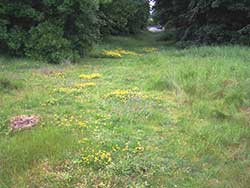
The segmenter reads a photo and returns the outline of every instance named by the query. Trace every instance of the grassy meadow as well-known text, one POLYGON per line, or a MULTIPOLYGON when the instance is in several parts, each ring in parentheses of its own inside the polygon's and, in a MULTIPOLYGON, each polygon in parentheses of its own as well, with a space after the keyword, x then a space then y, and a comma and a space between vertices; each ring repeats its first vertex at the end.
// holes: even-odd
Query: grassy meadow
POLYGON ((170 43, 157 41, 158 34, 145 34, 133 37, 112 37, 97 46, 88 58, 84 59, 78 64, 51 65, 26 59, 16 59, 0 56, 0 188, 7 188, 133 188, 142 188, 146 187, 161 188, 248 188, 250 181, 250 48, 239 46, 194 47, 180 50, 170 43), (23 114, 40 116, 40 122, 34 129, 12 133, 9 127, 9 118, 23 114))

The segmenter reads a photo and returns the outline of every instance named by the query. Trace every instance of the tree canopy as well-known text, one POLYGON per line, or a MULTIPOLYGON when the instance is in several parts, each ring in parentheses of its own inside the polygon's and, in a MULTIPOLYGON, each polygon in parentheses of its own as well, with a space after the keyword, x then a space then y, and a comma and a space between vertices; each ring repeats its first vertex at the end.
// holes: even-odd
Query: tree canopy
POLYGON ((156 0, 155 11, 155 17, 160 24, 166 25, 166 29, 173 32, 177 40, 186 41, 192 41, 202 43, 221 43, 225 42, 236 43, 241 43, 250 45, 250 0, 156 0))
POLYGON ((146 0, 114 0, 110 2, 102 4, 101 5, 100 9, 101 17, 104 22, 102 26, 101 31, 103 34, 116 34, 114 35, 121 34, 131 33, 133 34, 137 33, 146 27, 148 18, 149 16, 149 2, 146 0))
POLYGON ((39 1, 31 0, 1 0, 0 5, 0 49, 5 51, 14 55, 26 56, 47 61, 53 63, 57 63, 65 61, 73 61, 86 54, 91 48, 94 43, 99 40, 101 36, 109 34, 136 33, 144 28, 149 13, 147 0, 59 0, 43 0, 39 1))

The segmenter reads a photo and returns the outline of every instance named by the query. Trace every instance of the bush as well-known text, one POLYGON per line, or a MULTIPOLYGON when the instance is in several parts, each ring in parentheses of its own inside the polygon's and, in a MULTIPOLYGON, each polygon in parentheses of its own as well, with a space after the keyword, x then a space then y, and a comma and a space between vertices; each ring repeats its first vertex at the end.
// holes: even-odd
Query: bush
POLYGON ((60 1, 54 0, 34 1, 2 0, 0 3, 0 47, 10 53, 16 55, 27 55, 27 56, 40 59, 45 60, 51 63, 59 63, 65 61, 65 60, 74 61, 77 57, 84 56, 94 43, 99 37, 99 24, 97 15, 98 5, 98 1, 80 0, 71 1, 65 0, 60 1))
POLYGON ((25 54, 29 57, 33 57, 34 58, 43 60, 43 59, 50 63, 57 63, 62 62, 66 60, 72 60, 72 56, 73 54, 69 40, 68 40, 63 37, 64 31, 63 33, 62 27, 54 25, 48 22, 44 22, 33 28, 30 31, 29 41, 27 41, 25 50, 25 54))

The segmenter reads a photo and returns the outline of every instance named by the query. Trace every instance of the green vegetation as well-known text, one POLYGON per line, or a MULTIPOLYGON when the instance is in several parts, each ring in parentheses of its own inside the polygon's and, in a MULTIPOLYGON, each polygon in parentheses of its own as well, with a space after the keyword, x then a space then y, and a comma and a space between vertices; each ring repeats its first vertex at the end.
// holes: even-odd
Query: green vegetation
POLYGON ((82 0, 68 1, 60 1, 55 0, 49 1, 17 1, 3 0, 0 4, 0 48, 12 54, 12 55, 27 56, 32 58, 45 60, 50 63, 59 63, 65 61, 75 61, 79 56, 83 56, 86 52, 92 46, 94 41, 96 41, 99 35, 99 30, 97 14, 98 9, 98 5, 97 1, 82 0))
POLYGON ((149 12, 149 6, 148 1, 144 0, 117 1, 103 0, 76 0, 72 1, 66 0, 53 0, 33 1, 23 0, 25 1, 11 0, 1 0, 0 5, 0 50, 6 53, 17 56, 28 57, 38 60, 42 60, 51 63, 74 62, 85 56, 96 42, 104 35, 125 33, 127 34, 140 32, 146 25, 149 12))
POLYGON ((113 0, 108 3, 105 3, 101 4, 100 11, 100 16, 102 21, 103 21, 101 29, 101 33, 104 35, 108 35, 113 34, 111 35, 130 34, 134 34, 138 33, 146 27, 149 15, 149 4, 147 0, 113 0))
POLYGON ((222 43, 240 43, 246 45, 250 45, 250 0, 156 0, 155 16, 159 23, 166 25, 167 31, 166 36, 167 38, 172 37, 179 41, 191 41, 195 43, 203 43, 207 44, 222 43))
POLYGON ((111 37, 95 47, 90 56, 84 59, 78 64, 71 64, 51 65, 25 59, 0 58, 0 180, 0 188, 73 187, 160 187, 164 188, 173 187, 197 188, 204 187, 230 187, 245 188, 249 186, 250 146, 250 77, 250 58, 249 47, 234 46, 194 47, 189 49, 179 50, 169 43, 165 42, 156 42, 158 34, 146 34, 130 37, 111 37), (9 118, 22 114, 32 114, 41 116, 41 121, 38 126, 30 130, 13 133, 9 131, 9 118))

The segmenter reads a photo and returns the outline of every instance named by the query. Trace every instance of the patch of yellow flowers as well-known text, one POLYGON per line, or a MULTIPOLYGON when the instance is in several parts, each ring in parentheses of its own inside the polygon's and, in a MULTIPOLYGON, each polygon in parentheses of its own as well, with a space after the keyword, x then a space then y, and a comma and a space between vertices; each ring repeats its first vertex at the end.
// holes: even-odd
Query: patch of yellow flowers
POLYGON ((74 93, 79 92, 79 89, 75 88, 66 87, 62 87, 60 88, 54 89, 53 92, 56 93, 61 93, 70 94, 74 93))
POLYGON ((88 124, 87 126, 88 121, 83 121, 82 118, 76 117, 72 115, 73 116, 60 116, 56 114, 54 115, 55 123, 56 125, 60 127, 75 127, 84 128, 88 128, 88 124))
POLYGON ((44 106, 55 105, 59 102, 59 100, 55 98, 52 98, 48 100, 43 104, 40 105, 44 106))
MULTIPOLYGON (((113 146, 111 151, 102 150, 96 151, 94 149, 90 150, 90 148, 86 149, 88 150, 88 154, 82 156, 81 158, 82 162, 86 165, 104 166, 109 164, 111 163, 113 159, 112 158, 115 154, 116 153, 120 152, 124 153, 132 153, 136 154, 144 152, 145 149, 144 148, 139 141, 135 146, 129 146, 129 142, 126 142, 124 146, 122 147, 115 145, 113 146)), ((84 139, 80 142, 84 144, 88 141, 88 140, 84 139)))
POLYGON ((63 87, 56 89, 52 90, 55 92, 69 94, 76 93, 80 93, 82 90, 83 89, 90 87, 92 87, 96 86, 96 83, 92 82, 88 82, 84 83, 80 83, 76 84, 71 87, 63 87))
POLYGON ((138 90, 140 89, 136 87, 135 88, 129 89, 119 89, 109 92, 111 93, 106 94, 105 98, 107 99, 108 98, 118 99, 122 101, 122 102, 126 102, 131 99, 142 100, 149 100, 158 103, 162 103, 162 101, 166 100, 165 97, 157 95, 153 95, 149 93, 145 93, 138 90))
POLYGON ((127 142, 124 147, 125 148, 120 148, 116 145, 117 146, 113 147, 113 151, 116 150, 114 151, 119 151, 119 150, 123 152, 126 152, 139 153, 143 152, 145 150, 143 146, 142 146, 140 142, 137 142, 137 145, 133 147, 130 147, 128 142, 127 142))
POLYGON ((113 51, 111 50, 104 50, 102 54, 107 57, 117 58, 121 58, 122 56, 123 55, 119 53, 114 50, 113 51))
POLYGON ((81 79, 93 79, 100 78, 102 75, 98 73, 95 73, 91 74, 82 74, 78 77, 81 79))
POLYGON ((136 56, 140 56, 142 55, 135 52, 121 49, 118 49, 114 51, 116 51, 116 52, 122 55, 129 55, 136 56))
POLYGON ((102 54, 107 57, 118 58, 120 58, 124 56, 125 55, 140 56, 142 55, 135 52, 122 49, 117 49, 115 50, 104 50, 102 54))
MULTIPOLYGON (((72 85, 74 86, 68 87, 64 87, 58 88, 53 90, 54 92, 70 94, 74 93, 78 93, 82 91, 81 90, 88 87, 92 87, 96 86, 96 83, 92 82, 86 82, 84 83, 79 83, 72 85)), ((102 75, 98 73, 95 73, 91 74, 82 74, 78 77, 81 79, 84 79, 88 80, 93 79, 100 78, 102 75)))
POLYGON ((46 74, 50 76, 57 77, 55 78, 60 78, 64 79, 65 77, 64 73, 60 71, 48 71, 46 74))
POLYGON ((140 142, 138 142, 136 148, 135 146, 135 151, 133 152, 143 152, 144 151, 144 147, 142 146, 140 142))
POLYGON ((88 82, 84 83, 79 83, 74 85, 74 88, 83 89, 87 87, 91 87, 96 86, 96 83, 92 82, 88 82))
POLYGON ((111 153, 107 151, 103 150, 101 150, 96 152, 95 152, 92 154, 87 155, 82 157, 82 161, 86 164, 88 165, 92 163, 92 164, 103 165, 107 165, 111 163, 112 159, 111 153))
POLYGON ((158 51, 158 49, 156 48, 143 48, 143 51, 147 53, 150 53, 158 51))
POLYGON ((111 115, 109 114, 103 114, 95 113, 94 117, 95 115, 95 117, 93 122, 91 122, 95 125, 100 126, 106 126, 111 124, 110 119, 111 121, 111 115))
POLYGON ((147 99, 150 97, 146 95, 134 90, 126 90, 118 89, 113 91, 107 95, 106 94, 106 98, 117 98, 123 101, 125 101, 129 99, 134 98, 147 99))

